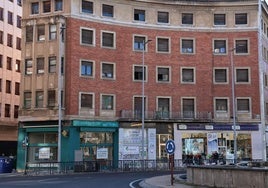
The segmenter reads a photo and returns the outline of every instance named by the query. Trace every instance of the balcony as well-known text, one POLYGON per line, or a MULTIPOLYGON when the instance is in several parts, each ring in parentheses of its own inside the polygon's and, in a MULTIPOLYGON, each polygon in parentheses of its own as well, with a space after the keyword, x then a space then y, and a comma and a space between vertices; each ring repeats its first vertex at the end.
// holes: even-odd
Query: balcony
MULTIPOLYGON (((145 111, 144 118, 146 120, 169 120, 174 121, 178 120, 183 121, 191 120, 200 121, 212 121, 212 113, 210 112, 194 112, 190 111, 182 112, 159 111, 145 111)), ((125 110, 121 110, 120 115, 120 119, 123 120, 133 121, 134 120, 141 120, 142 116, 142 112, 141 111, 125 110)))

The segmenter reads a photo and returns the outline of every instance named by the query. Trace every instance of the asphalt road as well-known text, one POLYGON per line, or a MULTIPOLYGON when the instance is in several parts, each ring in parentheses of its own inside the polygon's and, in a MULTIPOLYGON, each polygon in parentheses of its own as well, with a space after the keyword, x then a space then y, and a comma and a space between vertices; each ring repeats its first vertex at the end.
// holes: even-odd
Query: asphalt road
POLYGON ((138 183, 142 180, 146 178, 157 176, 161 175, 170 174, 170 172, 123 172, 117 173, 85 173, 81 174, 61 175, 39 176, 0 176, 0 188, 26 188, 24 187, 31 188, 65 188, 98 188, 138 188, 138 183))

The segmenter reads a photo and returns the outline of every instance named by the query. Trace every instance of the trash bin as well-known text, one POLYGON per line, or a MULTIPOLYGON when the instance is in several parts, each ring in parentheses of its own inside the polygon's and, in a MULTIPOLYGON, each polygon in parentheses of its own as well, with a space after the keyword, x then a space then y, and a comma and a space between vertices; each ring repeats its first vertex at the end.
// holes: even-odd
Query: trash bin
POLYGON ((0 157, 0 173, 10 173, 12 172, 13 164, 13 159, 12 159, 8 157, 0 157))

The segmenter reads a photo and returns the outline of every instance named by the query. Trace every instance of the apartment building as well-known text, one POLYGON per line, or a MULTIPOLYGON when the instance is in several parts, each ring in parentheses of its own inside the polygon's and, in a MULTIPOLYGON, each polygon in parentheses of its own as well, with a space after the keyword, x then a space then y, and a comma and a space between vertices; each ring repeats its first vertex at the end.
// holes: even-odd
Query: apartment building
POLYGON ((20 74, 21 52, 21 20, 22 12, 21 1, 5 0, 1 0, 0 3, 0 72, 0 138, 0 155, 10 156, 11 155, 16 155, 17 149, 18 120, 18 116, 20 95, 20 74))
POLYGON ((230 160, 234 159, 234 152, 239 160, 245 159, 266 160, 266 143, 265 138, 267 91, 266 79, 267 71, 266 64, 268 60, 262 57, 267 48, 263 44, 267 39, 267 3, 258 0, 236 1, 171 1, 152 0, 148 1, 68 0, 26 0, 23 5, 22 40, 23 45, 22 54, 21 106, 19 116, 19 143, 27 142, 25 150, 22 144, 18 144, 18 169, 24 168, 24 161, 33 166, 36 162, 55 161, 109 160, 116 164, 120 160, 132 160, 147 159, 151 160, 166 159, 165 142, 172 138, 176 144, 175 159, 183 159, 186 155, 199 154, 209 155, 216 150, 230 160))

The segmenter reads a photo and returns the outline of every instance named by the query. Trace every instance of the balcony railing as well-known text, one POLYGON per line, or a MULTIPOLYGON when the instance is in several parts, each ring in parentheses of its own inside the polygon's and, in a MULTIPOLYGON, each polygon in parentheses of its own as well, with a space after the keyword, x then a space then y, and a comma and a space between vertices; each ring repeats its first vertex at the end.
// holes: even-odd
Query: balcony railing
MULTIPOLYGON (((144 116, 145 119, 150 120, 204 120, 202 121, 207 120, 211 121, 212 120, 212 116, 211 112, 191 112, 193 111, 180 112, 160 111, 145 111, 144 116)), ((120 114, 120 118, 123 119, 140 120, 142 117, 142 112, 140 111, 126 110, 122 110, 120 114)))

